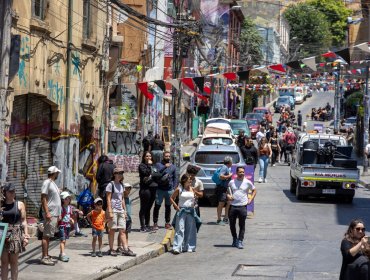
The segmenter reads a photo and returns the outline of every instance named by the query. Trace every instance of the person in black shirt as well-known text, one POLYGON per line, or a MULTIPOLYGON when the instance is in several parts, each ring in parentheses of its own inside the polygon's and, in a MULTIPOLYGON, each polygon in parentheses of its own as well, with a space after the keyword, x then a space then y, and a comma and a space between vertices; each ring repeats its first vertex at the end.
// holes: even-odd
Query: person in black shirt
POLYGON ((301 127, 302 125, 302 114, 300 110, 298 112, 297 119, 297 123, 298 127, 301 127))
MULTIPOLYGON (((105 200, 105 196, 104 198, 105 193, 105 189, 109 182, 111 182, 111 179, 113 175, 113 171, 115 167, 112 160, 109 159, 107 155, 103 155, 99 157, 98 162, 98 169, 96 174, 96 178, 98 185, 98 196, 102 198, 104 202, 105 200)), ((105 210, 106 209, 106 205, 104 205, 103 209, 105 210)))
POLYGON ((237 140, 236 142, 237 146, 241 147, 245 145, 245 133, 243 129, 240 129, 239 132, 239 136, 238 134, 237 140))
POLYGON ((365 234, 365 225, 363 221, 359 219, 355 219, 351 221, 351 222, 347 230, 341 243, 341 251, 343 259, 340 274, 340 280, 369 280, 369 259, 364 253, 368 247, 368 238, 365 234))
POLYGON ((255 168, 258 160, 258 153, 256 148, 253 143, 253 141, 249 136, 245 137, 245 145, 241 147, 241 152, 246 163, 246 164, 250 165, 254 165, 254 169, 255 168))
POLYGON ((154 164, 155 164, 162 161, 162 157, 165 146, 164 142, 161 140, 159 134, 156 134, 152 143, 151 150, 152 155, 154 164))
POLYGON ((148 131, 147 137, 146 135, 142 141, 143 149, 145 151, 151 151, 152 149, 153 144, 154 140, 153 137, 153 133, 152 131, 148 131))

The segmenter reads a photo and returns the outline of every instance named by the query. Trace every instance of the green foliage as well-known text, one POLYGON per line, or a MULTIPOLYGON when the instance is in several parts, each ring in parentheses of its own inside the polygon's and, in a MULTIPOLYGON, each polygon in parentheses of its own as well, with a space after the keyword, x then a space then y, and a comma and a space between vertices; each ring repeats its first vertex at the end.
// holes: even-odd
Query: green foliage
POLYGON ((288 22, 291 28, 290 34, 290 38, 297 37, 296 42, 303 44, 300 50, 300 57, 303 57, 328 51, 328 50, 332 44, 332 37, 330 29, 330 25, 325 14, 317 10, 312 6, 306 3, 301 3, 296 5, 291 5, 285 10, 284 15, 285 18, 288 22))
POLYGON ((352 11, 346 8, 343 1, 337 0, 311 0, 307 3, 314 7, 321 12, 326 15, 326 17, 330 24, 330 29, 332 36, 332 40, 333 45, 339 47, 345 44, 347 23, 347 17, 351 15, 352 11))
POLYGON ((263 58, 261 50, 261 47, 263 43, 263 39, 260 35, 252 19, 246 18, 243 23, 241 31, 240 40, 239 38, 240 62, 241 64, 246 66, 259 65, 263 58))

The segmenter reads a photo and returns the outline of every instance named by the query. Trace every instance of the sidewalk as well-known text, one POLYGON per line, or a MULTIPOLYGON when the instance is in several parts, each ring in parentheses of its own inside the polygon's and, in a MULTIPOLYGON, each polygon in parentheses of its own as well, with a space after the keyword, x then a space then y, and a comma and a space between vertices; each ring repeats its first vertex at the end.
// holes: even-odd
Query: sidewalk
MULTIPOLYGON (((102 251, 104 255, 102 258, 90 256, 92 239, 90 228, 84 228, 83 232, 89 235, 86 237, 72 237, 67 241, 65 253, 70 257, 70 261, 66 263, 59 261, 56 262, 55 266, 46 266, 40 264, 41 252, 41 241, 35 240, 27 247, 27 251, 20 256, 19 263, 19 279, 36 280, 49 278, 45 275, 50 275, 50 278, 70 280, 77 279, 95 280, 107 278, 111 275, 119 272, 158 256, 170 250, 172 243, 174 234, 174 230, 167 230, 162 227, 156 232, 144 233, 139 233, 139 218, 138 216, 140 204, 138 195, 139 187, 139 180, 138 173, 127 173, 125 176, 125 182, 131 183, 134 187, 130 195, 132 202, 132 216, 133 222, 132 231, 129 235, 129 245, 132 251, 136 253, 136 257, 119 256, 115 257, 105 255, 108 250, 108 235, 104 234, 102 251)), ((50 242, 49 254, 56 260, 59 255, 59 240, 50 242)), ((198 138, 182 146, 182 153, 194 153, 195 149, 194 143, 198 143, 200 139, 198 138)), ((160 212, 159 225, 164 227, 164 206, 162 206, 160 212)), ((181 166, 182 172, 188 162, 183 162, 181 166)))

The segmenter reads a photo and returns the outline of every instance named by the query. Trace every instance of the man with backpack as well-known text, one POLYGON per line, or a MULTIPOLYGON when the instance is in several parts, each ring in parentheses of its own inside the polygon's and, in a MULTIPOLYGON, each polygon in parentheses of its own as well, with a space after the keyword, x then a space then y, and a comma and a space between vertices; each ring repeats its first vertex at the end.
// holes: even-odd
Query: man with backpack
MULTIPOLYGON (((106 187, 111 181, 111 179, 113 175, 113 171, 115 167, 112 160, 111 160, 105 155, 101 155, 98 160, 98 169, 96 174, 96 178, 98 185, 98 196, 102 198, 104 202, 105 200, 106 202, 105 195, 105 191, 106 187)), ((106 203, 104 203, 103 208, 104 212, 106 209, 106 203)))
POLYGON ((283 139, 283 140, 286 144, 286 150, 290 155, 290 157, 287 155, 286 159, 288 164, 288 166, 293 158, 294 154, 294 152, 295 144, 297 140, 297 138, 292 128, 290 127, 288 127, 287 132, 284 134, 283 139))
POLYGON ((154 210, 153 215, 153 231, 158 230, 158 223, 159 211, 164 199, 165 201, 165 229, 171 229, 172 227, 170 223, 171 215, 171 203, 170 198, 176 188, 178 184, 178 179, 176 173, 176 167, 170 162, 171 156, 170 152, 166 151, 163 154, 163 160, 155 165, 156 173, 157 174, 153 174, 153 178, 158 185, 156 193, 156 198, 154 210))
POLYGON ((144 137, 142 141, 143 149, 144 153, 146 151, 151 151, 154 142, 153 133, 152 131, 148 131, 148 132, 147 136, 144 137))
POLYGON ((224 158, 224 165, 216 170, 212 178, 216 185, 216 194, 218 202, 217 211, 217 225, 223 225, 229 221, 228 219, 229 205, 227 198, 227 190, 228 184, 232 177, 231 169, 232 163, 232 159, 229 155, 224 158), (225 215, 223 220, 221 220, 222 210, 225 206, 225 215))

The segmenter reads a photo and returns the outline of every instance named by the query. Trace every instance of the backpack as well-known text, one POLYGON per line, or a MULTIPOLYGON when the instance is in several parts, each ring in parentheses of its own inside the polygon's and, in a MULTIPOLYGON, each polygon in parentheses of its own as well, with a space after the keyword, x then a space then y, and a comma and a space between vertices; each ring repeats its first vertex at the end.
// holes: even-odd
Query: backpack
POLYGON ((93 195, 89 189, 90 188, 85 188, 80 194, 77 198, 77 203, 85 209, 90 207, 93 203, 94 202, 94 198, 93 195))
POLYGON ((287 144, 295 144, 295 137, 294 133, 290 132, 287 134, 286 141, 287 139, 287 144))
POLYGON ((212 176, 212 181, 217 185, 222 185, 222 180, 220 179, 220 175, 222 167, 219 167, 219 169, 218 167, 212 176))

